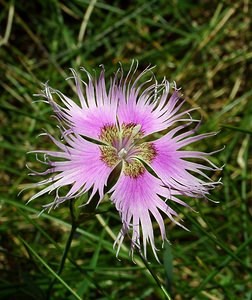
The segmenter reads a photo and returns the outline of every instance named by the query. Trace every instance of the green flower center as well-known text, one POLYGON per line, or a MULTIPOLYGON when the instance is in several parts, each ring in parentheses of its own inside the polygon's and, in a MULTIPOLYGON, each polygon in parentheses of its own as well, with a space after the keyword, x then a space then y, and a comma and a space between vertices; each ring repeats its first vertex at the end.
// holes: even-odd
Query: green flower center
POLYGON ((156 155, 156 150, 153 144, 144 142, 140 144, 139 140, 143 137, 143 133, 140 125, 132 123, 126 124, 123 123, 122 125, 107 125, 102 128, 99 139, 107 145, 100 146, 101 155, 100 157, 102 161, 106 163, 106 165, 112 168, 121 162, 124 174, 131 177, 136 178, 141 175, 145 172, 145 168, 141 160, 147 163, 149 163, 153 160, 156 155))

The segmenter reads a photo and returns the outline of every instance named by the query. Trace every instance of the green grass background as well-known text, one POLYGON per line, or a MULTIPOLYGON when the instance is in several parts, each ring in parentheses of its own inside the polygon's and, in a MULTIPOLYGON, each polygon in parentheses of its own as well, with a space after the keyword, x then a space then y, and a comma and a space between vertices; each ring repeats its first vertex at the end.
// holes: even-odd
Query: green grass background
POLYGON ((46 195, 26 206, 26 201, 36 191, 32 190, 17 195, 24 184, 39 180, 27 175, 26 163, 39 168, 33 155, 26 154, 29 150, 54 147, 46 138, 36 138, 44 129, 58 137, 59 133, 50 107, 44 103, 34 103, 33 93, 39 93, 41 84, 49 80, 50 85, 70 95, 74 95, 70 81, 63 80, 70 75, 69 69, 84 66, 91 71, 103 63, 108 77, 117 69, 120 61, 127 70, 133 59, 138 59, 141 70, 149 64, 156 65, 154 72, 159 81, 165 76, 171 81, 176 81, 190 105, 200 108, 199 112, 203 119, 202 132, 221 130, 217 136, 197 144, 197 149, 210 152, 225 146, 224 150, 214 156, 213 161, 219 165, 226 164, 222 173, 215 174, 214 178, 222 177, 223 186, 213 191, 212 198, 220 204, 199 200, 187 200, 199 213, 178 208, 190 232, 177 227, 166 220, 167 234, 172 245, 161 249, 159 233, 156 234, 156 241, 160 248, 159 254, 161 265, 149 254, 151 275, 137 254, 134 264, 128 256, 129 242, 125 241, 118 260, 111 245, 121 226, 119 217, 113 206, 104 201, 99 210, 107 212, 92 217, 80 226, 74 240, 62 275, 57 279, 50 299, 167 299, 160 285, 170 293, 172 299, 226 299, 252 299, 251 255, 252 173, 251 141, 252 125, 252 38, 251 26, 252 1, 210 1, 162 0, 110 1, 64 0, 10 1, 0 0, 0 143, 1 148, 0 187, 0 299, 46 299, 46 292, 51 281, 55 276, 70 229, 70 217, 67 202, 49 214, 45 213, 38 217, 42 205, 53 200, 53 195, 46 195))

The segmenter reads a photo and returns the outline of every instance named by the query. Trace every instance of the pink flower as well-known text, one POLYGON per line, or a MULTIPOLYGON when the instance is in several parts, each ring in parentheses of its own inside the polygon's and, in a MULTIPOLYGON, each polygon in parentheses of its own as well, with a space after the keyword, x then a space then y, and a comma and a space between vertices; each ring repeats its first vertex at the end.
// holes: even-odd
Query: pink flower
POLYGON ((185 196, 200 198, 205 198, 218 182, 213 182, 203 171, 220 170, 206 158, 212 153, 182 150, 185 146, 216 134, 211 133, 195 135, 195 130, 186 128, 196 121, 189 115, 193 109, 180 111, 184 101, 180 100, 176 86, 169 97, 170 83, 165 79, 159 84, 155 81, 153 75, 148 81, 142 81, 142 77, 152 70, 148 67, 136 77, 137 66, 133 62, 131 68, 125 78, 121 67, 111 79, 109 89, 105 87, 104 69, 102 68, 98 79, 94 79, 84 68, 88 81, 82 81, 72 69, 79 104, 58 91, 46 85, 43 95, 52 107, 59 121, 62 134, 63 142, 59 141, 49 134, 47 134, 59 150, 55 151, 39 150, 34 152, 44 154, 44 161, 49 167, 46 172, 34 174, 55 174, 32 186, 45 186, 42 190, 35 194, 30 201, 46 193, 56 192, 56 196, 53 202, 44 206, 46 208, 56 207, 66 200, 80 196, 84 193, 89 192, 88 202, 92 201, 95 194, 99 197, 99 202, 104 198, 105 188, 121 217, 122 223, 122 228, 115 243, 118 247, 117 254, 126 233, 131 233, 131 249, 133 254, 134 248, 143 249, 145 258, 148 242, 157 258, 153 232, 152 219, 155 219, 160 229, 162 240, 166 239, 165 227, 163 219, 164 215, 177 224, 183 227, 178 220, 178 214, 170 207, 170 203, 175 202, 184 206, 189 206, 178 197, 185 196), (107 186, 108 179, 115 174, 119 171, 113 186, 107 186), (59 196, 59 188, 69 186, 68 192, 63 196, 59 196), (62 103, 61 106, 53 99, 57 95, 62 103), (208 163, 203 165, 199 160, 208 163))

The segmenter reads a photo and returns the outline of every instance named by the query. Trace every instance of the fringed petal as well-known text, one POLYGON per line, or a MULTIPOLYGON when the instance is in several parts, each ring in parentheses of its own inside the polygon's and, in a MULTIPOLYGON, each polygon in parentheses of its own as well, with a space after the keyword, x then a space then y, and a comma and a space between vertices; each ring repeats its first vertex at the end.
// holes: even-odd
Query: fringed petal
POLYGON ((175 223, 183 227, 174 217, 177 217, 177 213, 168 206, 168 201, 173 201, 177 202, 181 201, 175 197, 177 196, 171 196, 172 191, 163 186, 161 180, 153 176, 149 172, 145 171, 145 173, 136 178, 126 176, 122 173, 114 187, 109 191, 112 192, 111 199, 115 204, 116 208, 119 212, 122 220, 123 226, 118 236, 117 243, 119 249, 120 247, 124 236, 130 232, 132 232, 131 242, 132 241, 131 249, 133 253, 135 248, 141 249, 143 246, 143 251, 145 258, 147 255, 147 244, 150 244, 153 252, 158 261, 157 252, 154 240, 154 235, 151 216, 158 222, 162 240, 166 240, 165 227, 162 216, 160 212, 161 211, 175 223), (160 197, 168 198, 167 202, 163 201, 160 197))
POLYGON ((79 196, 79 192, 84 193, 92 189, 92 196, 98 191, 100 201, 104 195, 104 187, 106 186, 108 178, 113 169, 113 168, 107 166, 100 158, 101 154, 99 146, 87 141, 81 137, 71 134, 64 138, 68 143, 68 145, 63 147, 62 143, 54 139, 53 139, 61 149, 66 151, 59 152, 55 151, 47 151, 40 150, 35 152, 42 153, 51 158, 50 162, 48 163, 51 168, 44 172, 49 173, 54 173, 55 175, 51 177, 50 181, 41 181, 33 186, 49 185, 31 197, 30 201, 31 201, 46 193, 50 193, 53 191, 65 186, 72 186, 64 196, 57 196, 52 204, 54 206, 63 199, 65 200, 79 196))

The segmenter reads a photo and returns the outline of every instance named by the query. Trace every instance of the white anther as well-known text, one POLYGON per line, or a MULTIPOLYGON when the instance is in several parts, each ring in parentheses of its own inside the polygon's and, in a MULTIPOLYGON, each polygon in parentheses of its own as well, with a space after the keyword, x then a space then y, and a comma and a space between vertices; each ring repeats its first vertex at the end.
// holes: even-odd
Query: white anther
POLYGON ((124 159, 127 155, 128 151, 124 148, 122 148, 118 153, 118 155, 120 159, 124 159))

